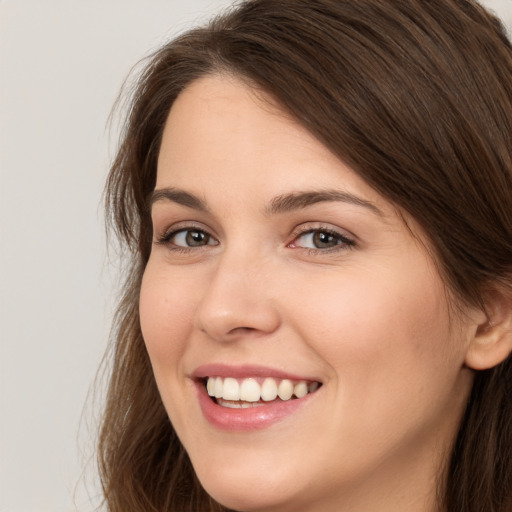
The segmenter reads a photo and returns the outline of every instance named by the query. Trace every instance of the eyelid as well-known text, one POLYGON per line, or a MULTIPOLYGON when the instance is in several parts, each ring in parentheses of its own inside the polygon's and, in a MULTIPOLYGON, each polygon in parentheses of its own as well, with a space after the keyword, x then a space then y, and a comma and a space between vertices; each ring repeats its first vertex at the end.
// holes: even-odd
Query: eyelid
POLYGON ((212 230, 201 223, 196 221, 181 221, 168 226, 162 230, 154 229, 155 239, 156 237, 155 243, 164 245, 170 243, 171 238, 180 232, 187 231, 199 231, 205 233, 217 242, 215 245, 218 245, 218 238, 212 231, 212 230))
MULTIPOLYGON (((294 228, 290 236, 291 241, 285 244, 287 247, 299 250, 306 250, 312 253, 327 253, 350 249, 356 246, 356 237, 346 230, 328 224, 316 222, 306 222, 294 228), (340 242, 331 247, 304 247, 296 243, 298 239, 309 234, 321 232, 326 233, 335 237, 340 242)), ((179 221, 161 230, 154 229, 155 237, 154 243, 158 245, 167 245, 173 250, 183 251, 198 250, 206 247, 219 245, 219 240, 209 227, 198 221, 179 221), (178 234, 185 231, 198 231, 204 233, 212 239, 215 243, 208 243, 204 245, 192 246, 178 245, 171 242, 172 238, 178 234)))
POLYGON ((347 231, 340 228, 318 223, 307 223, 295 228, 291 234, 292 240, 287 246, 297 249, 304 249, 313 252, 325 253, 334 251, 345 250, 352 248, 356 245, 356 237, 347 231), (298 239, 304 236, 317 232, 323 232, 332 235, 342 242, 330 248, 314 248, 302 247, 298 245, 293 245, 298 239))

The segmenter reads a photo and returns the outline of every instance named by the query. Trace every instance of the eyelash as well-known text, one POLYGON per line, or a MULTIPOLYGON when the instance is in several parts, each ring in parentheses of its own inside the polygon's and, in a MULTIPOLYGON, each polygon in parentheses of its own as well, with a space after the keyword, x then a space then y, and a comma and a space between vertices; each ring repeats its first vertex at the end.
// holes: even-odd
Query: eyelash
POLYGON ((320 234, 325 234, 333 238, 336 243, 333 247, 323 248, 309 248, 297 246, 295 248, 306 250, 310 254, 323 254, 347 250, 355 247, 356 244, 354 240, 334 229, 323 226, 318 226, 320 227, 300 229, 292 234, 294 240, 286 246, 290 247, 295 245, 296 241, 305 236, 317 233, 320 234))
MULTIPOLYGON (((312 255, 317 254, 323 254, 347 250, 353 248, 356 244, 354 240, 339 232, 331 228, 319 226, 314 228, 304 228, 296 230, 292 234, 293 240, 286 245, 295 249, 301 249, 312 255), (301 238, 316 233, 325 234, 333 238, 336 243, 333 247, 320 248, 316 247, 303 247, 296 245, 296 241, 301 238)), ((207 230, 194 226, 186 226, 168 231, 159 236, 156 242, 159 245, 163 245, 168 246, 169 250, 184 253, 188 253, 192 251, 200 250, 208 246, 215 246, 219 243, 207 230), (182 233, 184 234, 188 232, 199 233, 216 242, 214 244, 206 243, 205 245, 191 246, 182 246, 171 242, 173 238, 182 233)))
POLYGON ((170 242, 174 237, 181 233, 185 233, 189 232, 196 233, 200 233, 210 238, 208 239, 216 240, 207 230, 191 225, 193 226, 187 226, 181 227, 164 232, 156 241, 157 244, 167 246, 169 250, 177 252, 186 253, 193 251, 199 250, 209 245, 218 245, 218 241, 214 244, 210 244, 195 246, 183 246, 170 242))

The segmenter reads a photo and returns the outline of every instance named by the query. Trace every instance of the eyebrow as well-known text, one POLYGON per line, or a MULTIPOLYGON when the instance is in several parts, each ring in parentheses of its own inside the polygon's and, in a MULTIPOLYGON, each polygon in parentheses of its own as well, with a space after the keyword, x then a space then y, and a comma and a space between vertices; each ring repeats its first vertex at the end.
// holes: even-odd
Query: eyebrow
POLYGON ((204 212, 208 212, 209 208, 207 207, 206 202, 198 197, 183 190, 169 187, 165 188, 157 189, 152 192, 148 203, 148 207, 151 208, 155 202, 165 200, 177 203, 183 206, 204 212))
MULTIPOLYGON (((320 202, 341 202, 363 207, 383 218, 384 216, 383 212, 371 202, 345 191, 333 189, 326 190, 295 192, 280 195, 272 199, 269 204, 265 209, 265 213, 269 215, 273 215, 302 209, 320 202)), ((181 189, 167 187, 154 190, 150 197, 148 204, 150 209, 155 202, 164 201, 170 201, 181 205, 190 208, 209 213, 209 209, 205 201, 194 195, 181 189)))
POLYGON ((322 202, 341 202, 363 207, 384 218, 383 212, 371 202, 345 191, 333 189, 327 190, 311 191, 299 192, 295 192, 278 196, 272 200, 266 210, 267 214, 276 214, 301 209, 322 202))

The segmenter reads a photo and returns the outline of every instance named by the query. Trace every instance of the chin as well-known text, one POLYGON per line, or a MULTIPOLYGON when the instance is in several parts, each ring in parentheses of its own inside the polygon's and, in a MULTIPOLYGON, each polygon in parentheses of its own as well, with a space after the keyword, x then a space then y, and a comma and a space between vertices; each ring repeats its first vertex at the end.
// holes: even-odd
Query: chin
POLYGON ((293 504, 297 499, 297 489, 294 489, 293 477, 281 475, 281 477, 273 472, 254 467, 252 471, 246 471, 235 464, 223 471, 212 471, 211 467, 202 472, 199 467, 196 473, 206 492, 219 503, 230 509, 242 512, 250 512, 263 511, 267 512, 288 511, 294 510, 293 504))

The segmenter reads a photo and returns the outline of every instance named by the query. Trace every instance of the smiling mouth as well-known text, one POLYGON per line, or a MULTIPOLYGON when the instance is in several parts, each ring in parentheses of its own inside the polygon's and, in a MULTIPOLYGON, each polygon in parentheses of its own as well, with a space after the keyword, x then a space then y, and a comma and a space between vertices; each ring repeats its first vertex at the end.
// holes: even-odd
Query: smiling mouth
POLYGON ((321 386, 320 382, 313 381, 309 382, 303 380, 295 381, 288 379, 276 379, 269 377, 263 379, 254 377, 239 379, 231 377, 212 377, 204 378, 204 384, 209 395, 219 406, 230 408, 247 408, 263 406, 271 402, 286 401, 302 398, 309 394, 314 392, 321 386))

